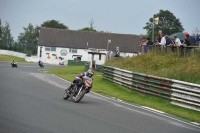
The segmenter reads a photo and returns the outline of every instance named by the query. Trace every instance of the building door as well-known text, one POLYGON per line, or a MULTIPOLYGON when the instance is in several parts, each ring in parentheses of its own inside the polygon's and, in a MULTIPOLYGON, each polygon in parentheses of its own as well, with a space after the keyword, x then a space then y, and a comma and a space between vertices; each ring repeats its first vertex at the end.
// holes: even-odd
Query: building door
POLYGON ((76 57, 78 58, 76 59, 81 61, 81 57, 76 57))

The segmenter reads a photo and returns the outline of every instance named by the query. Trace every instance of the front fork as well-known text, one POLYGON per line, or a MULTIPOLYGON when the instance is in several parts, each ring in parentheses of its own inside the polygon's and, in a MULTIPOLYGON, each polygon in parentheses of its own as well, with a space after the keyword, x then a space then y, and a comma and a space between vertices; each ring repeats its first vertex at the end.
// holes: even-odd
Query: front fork
POLYGON ((79 90, 79 91, 77 95, 79 96, 79 95, 82 90, 83 86, 82 85, 80 89, 79 90))

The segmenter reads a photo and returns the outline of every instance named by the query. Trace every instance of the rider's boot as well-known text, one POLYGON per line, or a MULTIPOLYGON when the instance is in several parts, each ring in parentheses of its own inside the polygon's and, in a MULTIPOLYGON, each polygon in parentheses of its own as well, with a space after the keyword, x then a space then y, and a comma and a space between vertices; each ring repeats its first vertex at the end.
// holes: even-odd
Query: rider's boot
POLYGON ((73 88, 73 83, 65 90, 68 94, 70 93, 72 86, 73 88))

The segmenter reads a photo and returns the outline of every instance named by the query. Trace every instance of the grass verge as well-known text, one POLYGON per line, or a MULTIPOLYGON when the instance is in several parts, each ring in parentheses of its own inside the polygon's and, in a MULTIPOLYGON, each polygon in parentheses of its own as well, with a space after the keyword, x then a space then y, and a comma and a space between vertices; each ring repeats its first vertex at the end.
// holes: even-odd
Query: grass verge
POLYGON ((26 62, 24 58, 20 58, 15 56, 6 55, 2 54, 0 54, 0 61, 12 62, 10 61, 13 59, 17 62, 26 62))
POLYGON ((159 53, 149 52, 142 55, 134 57, 118 58, 116 58, 112 60, 106 61, 105 66, 110 66, 119 68, 127 70, 134 72, 137 72, 146 74, 151 75, 173 79, 189 82, 193 83, 200 84, 200 51, 199 54, 198 54, 187 57, 178 57, 178 55, 174 54, 170 54, 159 53))
MULTIPOLYGON (((151 96, 138 93, 122 87, 103 79, 102 77, 102 73, 96 71, 94 77, 93 75, 94 81, 92 91, 106 96, 110 96, 130 103, 137 104, 138 104, 142 106, 146 106, 165 112, 169 114, 195 122, 200 123, 200 112, 184 108, 174 105, 171 104, 167 101, 163 99, 157 97, 153 97, 151 96)), ((69 81, 73 81, 75 77, 85 70, 83 66, 74 66, 72 67, 62 68, 56 69, 52 69, 48 70, 48 73, 54 74, 60 77, 69 81)))

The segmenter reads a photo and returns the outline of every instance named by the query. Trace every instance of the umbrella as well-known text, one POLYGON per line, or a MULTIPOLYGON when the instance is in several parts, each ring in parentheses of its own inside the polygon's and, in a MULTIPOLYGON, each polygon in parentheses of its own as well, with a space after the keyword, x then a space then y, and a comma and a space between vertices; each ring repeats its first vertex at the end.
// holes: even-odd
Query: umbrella
POLYGON ((169 36, 171 38, 175 37, 173 36, 175 35, 181 40, 183 41, 185 38, 184 37, 184 33, 182 32, 177 32, 179 33, 174 33, 169 36))

